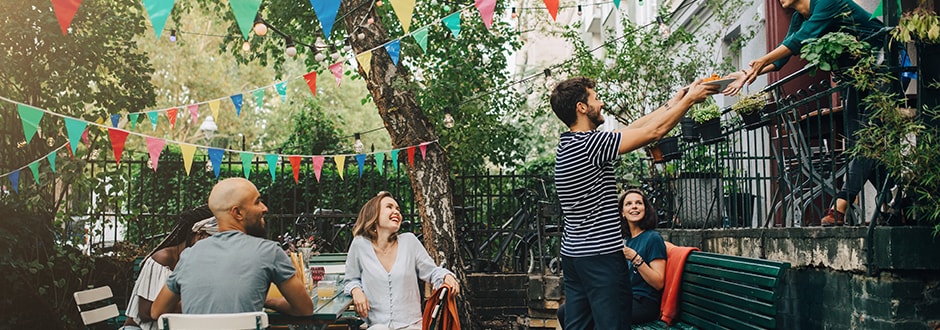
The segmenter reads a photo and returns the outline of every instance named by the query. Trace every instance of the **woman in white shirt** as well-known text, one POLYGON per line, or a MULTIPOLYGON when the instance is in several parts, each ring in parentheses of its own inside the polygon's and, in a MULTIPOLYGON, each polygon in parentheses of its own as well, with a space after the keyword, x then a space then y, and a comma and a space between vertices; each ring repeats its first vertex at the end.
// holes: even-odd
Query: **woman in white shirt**
POLYGON ((411 233, 398 234, 402 218, 398 204, 390 193, 382 191, 371 199, 361 208, 353 231, 354 237, 347 255, 345 275, 347 282, 343 290, 352 296, 355 310, 367 323, 370 330, 401 329, 421 329, 422 314, 420 290, 417 279, 432 283, 436 288, 442 284, 450 287, 454 294, 459 293, 459 285, 453 273, 441 267, 437 267, 419 240, 411 233))

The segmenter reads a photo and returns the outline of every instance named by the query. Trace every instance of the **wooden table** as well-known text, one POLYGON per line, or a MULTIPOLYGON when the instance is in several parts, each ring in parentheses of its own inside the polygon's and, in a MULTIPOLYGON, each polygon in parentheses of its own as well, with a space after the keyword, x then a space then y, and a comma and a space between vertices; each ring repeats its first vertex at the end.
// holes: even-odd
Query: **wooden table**
POLYGON ((358 326, 358 318, 354 318, 355 312, 349 312, 349 308, 352 303, 352 298, 338 290, 339 294, 330 299, 324 299, 314 298, 314 314, 307 316, 293 316, 272 311, 268 311, 269 323, 274 326, 279 325, 289 325, 291 329, 325 329, 328 325, 340 322, 346 320, 358 326))

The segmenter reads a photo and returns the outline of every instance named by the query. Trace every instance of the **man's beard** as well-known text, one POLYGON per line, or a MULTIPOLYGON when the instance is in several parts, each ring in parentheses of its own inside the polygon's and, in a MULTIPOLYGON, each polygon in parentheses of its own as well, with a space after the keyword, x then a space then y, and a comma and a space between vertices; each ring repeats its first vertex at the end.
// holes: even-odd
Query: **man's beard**
POLYGON ((593 111, 589 113, 588 117, 591 122, 594 126, 594 128, 600 127, 605 121, 605 119, 601 114, 599 107, 596 111, 593 111))
POLYGON ((253 224, 247 225, 245 226, 246 233, 252 236, 260 238, 266 238, 267 234, 266 229, 262 221, 259 221, 253 224))

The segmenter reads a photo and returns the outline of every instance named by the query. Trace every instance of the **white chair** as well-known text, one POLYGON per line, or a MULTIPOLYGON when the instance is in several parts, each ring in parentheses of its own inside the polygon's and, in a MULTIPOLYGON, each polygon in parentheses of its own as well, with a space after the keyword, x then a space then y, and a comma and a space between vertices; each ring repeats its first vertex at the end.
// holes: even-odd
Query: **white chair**
POLYGON ((109 300, 114 296, 109 286, 103 286, 96 288, 82 291, 74 292, 73 296, 84 324, 89 325, 116 318, 120 313, 116 305, 109 300), (111 303, 102 307, 98 307, 84 311, 81 306, 94 303, 111 303))
POLYGON ((158 321, 158 329, 163 330, 224 330, 247 329, 265 329, 269 326, 268 319, 268 315, 264 312, 247 312, 245 313, 201 314, 187 314, 169 313, 161 315, 158 321))

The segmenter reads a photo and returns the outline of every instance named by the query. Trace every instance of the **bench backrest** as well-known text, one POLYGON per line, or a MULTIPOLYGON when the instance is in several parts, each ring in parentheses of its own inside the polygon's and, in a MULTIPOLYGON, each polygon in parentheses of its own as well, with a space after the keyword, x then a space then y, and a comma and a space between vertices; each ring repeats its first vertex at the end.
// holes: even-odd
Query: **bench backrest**
POLYGON ((785 271, 790 267, 789 263, 703 252, 694 252, 689 255, 684 268, 680 292, 680 321, 700 328, 757 329, 772 329, 777 327, 777 318, 778 302, 782 292, 778 289, 785 271))

